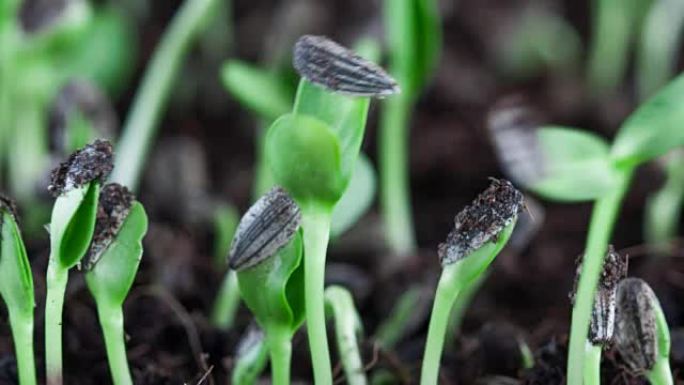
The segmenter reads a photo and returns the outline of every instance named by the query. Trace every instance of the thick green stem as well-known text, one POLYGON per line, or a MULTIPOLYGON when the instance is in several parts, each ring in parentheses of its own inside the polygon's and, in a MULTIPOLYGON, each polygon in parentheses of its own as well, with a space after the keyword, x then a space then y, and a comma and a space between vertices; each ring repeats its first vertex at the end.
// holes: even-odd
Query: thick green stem
POLYGON ((236 272, 231 269, 227 273, 222 284, 212 311, 211 321, 214 326, 222 330, 227 330, 232 327, 237 310, 240 303, 240 294, 236 272))
POLYGON ((125 343, 124 328, 124 320, 121 305, 98 304, 98 314, 104 337, 109 365, 113 383, 115 385, 133 385, 133 383, 127 359, 125 343))
POLYGON ((657 358, 654 366, 648 374, 648 377, 652 385, 673 385, 673 378, 669 363, 669 356, 671 345, 671 339, 668 326, 667 321, 660 305, 654 307, 656 318, 657 344, 657 358))
POLYGON ((14 345, 19 377, 19 385, 36 385, 36 370, 35 365, 33 340, 34 324, 33 314, 19 314, 9 309, 9 315, 14 345))
POLYGON ((584 376, 584 385, 600 385, 601 381, 601 364, 602 346, 593 344, 589 341, 586 341, 584 376))
POLYGON ((379 132, 379 140, 381 189, 381 206, 388 245, 397 255, 407 255, 414 251, 416 246, 410 200, 409 165, 408 145, 411 102, 408 97, 400 94, 386 101, 381 117, 379 132))
POLYGON ((290 385, 291 347, 291 334, 286 330, 281 330, 270 328, 267 332, 267 338, 270 354, 272 377, 272 385, 290 385))
POLYGON ((324 298, 325 270, 326 255, 330 229, 331 210, 320 206, 312 205, 302 209, 302 221, 304 249, 306 321, 315 381, 315 385, 332 385, 332 369, 326 330, 324 298))
POLYGON ((597 201, 594 206, 582 264, 575 304, 573 308, 567 368, 567 385, 582 385, 585 343, 588 333, 595 291, 608 245, 617 217, 620 206, 628 187, 633 171, 632 167, 620 170, 618 187, 612 192, 597 201))
POLYGON ((47 291, 45 309, 45 358, 47 385, 62 385, 63 380, 62 363, 62 315, 64 298, 68 279, 68 270, 61 267, 51 254, 48 266, 46 279, 47 287, 47 291))
POLYGON ((353 299, 350 292, 341 287, 331 286, 326 289, 325 294, 328 309, 332 310, 332 314, 334 318, 336 339, 339 356, 344 369, 347 385, 367 385, 367 380, 361 355, 359 349, 357 334, 361 331, 360 319, 353 302, 353 299))
POLYGON ((155 135, 163 108, 169 96, 172 85, 177 78, 182 64, 182 60, 187 52, 191 42, 212 12, 213 6, 219 1, 215 0, 186 0, 175 16, 169 28, 165 33, 148 66, 141 84, 140 88, 135 97, 131 111, 124 126, 117 150, 114 170, 111 176, 111 180, 126 186, 133 190, 137 189, 144 163, 155 135))
POLYGON ((453 277, 454 265, 444 267, 436 292, 429 325, 428 333, 422 365, 420 385, 437 385, 438 383, 441 357, 444 345, 446 331, 448 326, 451 309, 461 290, 459 282, 453 277))

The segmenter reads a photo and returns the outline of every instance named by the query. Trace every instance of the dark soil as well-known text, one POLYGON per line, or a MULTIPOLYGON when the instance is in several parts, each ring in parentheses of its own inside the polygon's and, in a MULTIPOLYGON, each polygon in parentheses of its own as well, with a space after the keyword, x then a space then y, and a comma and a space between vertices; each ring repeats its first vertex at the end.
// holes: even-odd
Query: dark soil
MULTIPOLYGON (((380 350, 373 342, 374 329, 389 312, 396 298, 411 285, 435 286, 439 271, 437 247, 453 226, 454 215, 490 184, 488 177, 503 178, 484 126, 489 109, 498 101, 511 95, 524 97, 551 122, 590 129, 610 139, 623 119, 636 105, 631 76, 615 97, 599 102, 589 95, 579 74, 560 78, 544 73, 519 82, 504 78, 493 69, 492 48, 504 25, 530 0, 443 0, 444 48, 438 74, 418 103, 411 125, 411 187, 420 253, 408 258, 397 272, 384 269, 394 257, 384 250, 374 234, 381 234, 377 209, 365 217, 356 230, 331 246, 329 280, 346 284, 352 288, 365 325, 364 353, 369 370, 386 369, 402 383, 417 383, 430 305, 417 310, 415 330, 393 350, 380 350)), ((257 122, 223 91, 218 80, 218 67, 225 58, 234 57, 257 62, 274 55, 285 34, 277 30, 292 2, 268 0, 234 0, 234 35, 213 50, 194 50, 161 125, 161 138, 155 146, 158 152, 175 139, 200 145, 191 157, 200 171, 189 176, 176 175, 166 197, 146 184, 139 198, 149 210, 150 224, 141 269, 125 307, 128 356, 138 385, 195 384, 209 371, 202 384, 227 384, 238 339, 251 321, 250 313, 242 307, 235 327, 226 333, 211 327, 207 318, 224 271, 216 268, 211 253, 212 229, 190 203, 173 204, 173 195, 188 191, 234 202, 243 213, 249 205, 257 122)), ((442 364, 442 384, 496 384, 515 379, 524 384, 563 384, 570 315, 569 293, 573 284, 576 257, 583 251, 591 204, 563 204, 541 201, 545 214, 538 234, 521 250, 506 249, 496 260, 489 275, 467 311, 461 332, 447 347, 442 364), (535 355, 535 368, 525 371, 513 342, 523 337, 535 355)), ((645 196, 659 187, 663 178, 656 166, 646 166, 639 172, 627 197, 612 241, 617 251, 630 254, 630 275, 644 278, 652 285, 663 306, 673 333, 672 366, 683 384, 684 354, 684 258, 650 256, 641 239, 645 196)), ((64 315, 65 383, 71 385, 110 384, 106 356, 94 306, 79 271, 71 274, 64 315)), ((315 3, 291 27, 305 29, 296 33, 325 34, 345 44, 364 33, 379 34, 381 30, 380 0, 337 0, 315 3)), ((137 74, 117 104, 118 114, 125 114, 148 57, 180 1, 151 1, 147 16, 141 14, 137 74)), ((48 243, 46 235, 29 243, 37 296, 36 353, 41 379, 43 368, 43 314, 48 243)), ((17 383, 6 311, 0 307, 0 385, 17 383)), ((606 351, 602 371, 604 384, 640 384, 645 382, 630 371, 613 348, 606 351)), ((537 3, 550 4, 579 29, 587 45, 590 1, 557 0, 537 3)), ((312 382, 305 332, 298 333, 294 340, 293 377, 306 383, 312 382)), ((363 150, 375 160, 376 128, 375 106, 363 150)), ((335 376, 343 382, 341 369, 335 376)))

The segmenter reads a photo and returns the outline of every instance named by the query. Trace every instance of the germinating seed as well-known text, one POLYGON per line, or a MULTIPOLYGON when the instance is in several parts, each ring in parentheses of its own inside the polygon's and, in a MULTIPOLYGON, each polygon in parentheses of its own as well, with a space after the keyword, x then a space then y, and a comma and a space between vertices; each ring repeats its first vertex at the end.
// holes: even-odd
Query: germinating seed
MULTIPOLYGON (((605 345, 612 342, 614 333, 616 306, 617 287, 619 282, 627 276, 628 262, 627 256, 618 254, 614 249, 610 244, 601 274, 593 306, 589 332, 589 340, 595 345, 605 345)), ((579 277, 580 268, 578 267, 575 286, 579 277)))
POLYGON ((617 308, 615 338, 616 346, 621 355, 631 368, 636 371, 649 371, 655 366, 657 347, 655 306, 657 306, 657 298, 646 282, 637 278, 628 278, 621 281, 618 287, 617 298, 617 308))
POLYGON ((499 103, 489 114, 487 126, 498 158, 505 173, 516 182, 526 186, 536 183, 543 178, 545 173, 543 156, 538 141, 536 130, 540 125, 540 121, 531 110, 516 100, 499 103))
POLYGON ((472 204, 468 206, 456 215, 454 229, 448 234, 446 242, 439 245, 438 252, 441 264, 445 266, 456 262, 478 249, 491 240, 496 240, 499 233, 516 218, 523 208, 524 203, 523 194, 514 187, 509 181, 491 178, 492 182, 490 186, 474 200, 472 204))
POLYGON ((290 241, 301 224, 301 215, 299 207, 291 197, 280 187, 275 187, 256 202, 242 218, 235 233, 229 256, 229 264, 232 269, 241 270, 255 265, 273 255, 290 241))
POLYGON ((114 109, 106 95, 94 84, 84 79, 75 79, 70 81, 59 90, 50 111, 49 127, 50 131, 50 144, 51 150, 61 153, 65 151, 68 145, 67 128, 70 118, 78 113, 89 122, 100 138, 113 138, 118 123, 114 109))
POLYGON ((117 235, 130 211, 131 206, 135 198, 127 188, 116 183, 110 183, 103 187, 100 194, 94 234, 89 250, 82 263, 85 270, 92 269, 117 235))
POLYGON ((64 162, 51 172, 51 182, 47 189, 52 195, 56 197, 74 188, 81 187, 92 181, 96 180, 103 181, 111 172, 113 168, 113 151, 112 146, 108 141, 102 140, 96 140, 96 141, 75 152, 64 162))
POLYGON ((373 63, 357 55, 348 49, 323 36, 305 35, 298 40, 294 47, 293 62, 294 67, 301 76, 311 82, 322 86, 332 91, 357 96, 373 96, 380 97, 395 94, 400 91, 397 82, 381 68, 373 63))

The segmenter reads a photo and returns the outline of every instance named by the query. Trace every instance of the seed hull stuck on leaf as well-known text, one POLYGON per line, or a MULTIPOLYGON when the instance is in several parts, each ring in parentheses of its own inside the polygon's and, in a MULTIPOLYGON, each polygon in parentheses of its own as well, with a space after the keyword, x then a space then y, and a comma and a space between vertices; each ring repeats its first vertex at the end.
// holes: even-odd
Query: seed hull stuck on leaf
POLYGON ((10 198, 2 194, 0 194, 0 211, 6 211, 15 218, 16 221, 17 215, 17 207, 15 201, 10 198))
POLYGON ((83 267, 87 270, 92 269, 104 252, 115 238, 129 213, 135 197, 127 188, 116 183, 110 183, 103 187, 100 194, 94 233, 90 248, 86 256, 83 260, 83 267))
POLYGON ((458 261, 481 247, 486 243, 497 239, 498 234, 518 216, 524 206, 523 194, 514 187, 509 181, 492 178, 492 184, 474 200, 472 204, 463 209, 455 218, 455 228, 448 234, 446 242, 439 245, 438 250, 440 261, 443 266, 449 265, 458 261))
MULTIPOLYGON (((610 244, 603 266, 592 310, 589 333, 588 337, 592 344, 597 345, 607 345, 612 343, 615 325, 617 287, 620 281, 627 276, 628 264, 628 260, 627 255, 620 255, 610 244)), ((578 266, 573 290, 570 300, 574 302, 581 268, 581 262, 578 266)))
POLYGON ((487 126, 498 158, 505 173, 516 182, 525 186, 529 186, 543 179, 545 172, 543 155, 540 148, 536 130, 541 124, 541 119, 528 107, 518 99, 501 101, 489 113, 487 126))
POLYGON ((290 241, 301 224, 301 215, 299 207, 291 197, 281 187, 275 187, 256 202, 246 213, 242 218, 235 233, 229 256, 229 264, 232 269, 241 270, 251 267, 263 261, 273 255, 290 241))
POLYGON ((646 372, 651 370, 655 364, 657 351, 656 320, 655 307, 658 306, 656 296, 646 282, 637 278, 628 278, 621 281, 618 287, 617 298, 617 308, 615 338, 615 344, 622 357, 632 370, 646 372))
POLYGON ((300 75, 312 83, 322 86, 331 91, 358 96, 372 96, 381 97, 395 94, 400 92, 397 82, 381 68, 375 64, 357 55, 348 49, 323 36, 305 35, 298 40, 294 47, 293 60, 294 67, 300 75))
POLYGON ((113 169, 113 150, 112 146, 108 141, 102 140, 96 140, 96 141, 75 152, 64 162, 51 172, 51 182, 47 189, 52 195, 56 197, 74 188, 83 186, 92 181, 97 180, 102 181, 106 179, 113 169))

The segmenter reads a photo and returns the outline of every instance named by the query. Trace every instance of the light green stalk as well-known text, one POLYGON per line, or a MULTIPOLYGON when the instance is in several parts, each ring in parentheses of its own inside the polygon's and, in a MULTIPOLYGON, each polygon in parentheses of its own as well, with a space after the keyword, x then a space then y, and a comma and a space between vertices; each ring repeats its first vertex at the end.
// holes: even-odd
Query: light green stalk
POLYGON ((124 324, 123 312, 120 306, 98 303, 98 315, 104 336, 110 370, 114 385, 133 385, 126 353, 125 340, 123 322, 124 324))
POLYGON ((593 344, 587 339, 586 344, 584 374, 584 385, 600 385, 601 379, 601 364, 602 346, 593 344))
POLYGON ((170 94, 171 88, 180 71, 183 60, 193 40, 211 15, 212 11, 218 0, 186 0, 178 11, 169 28, 165 33, 148 66, 140 87, 134 99, 132 109, 124 125, 116 154, 114 171, 111 176, 111 181, 127 186, 133 191, 137 190, 144 163, 155 136, 161 114, 170 94))

